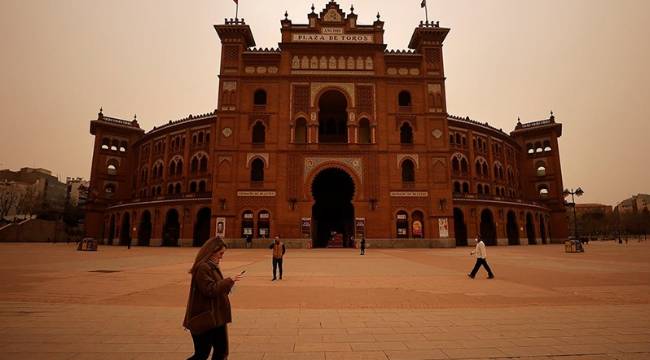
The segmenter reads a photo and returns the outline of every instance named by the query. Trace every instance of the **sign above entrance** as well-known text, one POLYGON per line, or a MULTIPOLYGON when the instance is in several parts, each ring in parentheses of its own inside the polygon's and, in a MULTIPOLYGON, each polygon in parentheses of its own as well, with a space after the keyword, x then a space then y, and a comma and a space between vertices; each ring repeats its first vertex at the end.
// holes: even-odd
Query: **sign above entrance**
POLYGON ((390 196, 393 197, 428 197, 429 193, 426 191, 392 191, 394 192, 390 192, 390 196))
MULTIPOLYGON (((321 34, 309 33, 294 33, 292 36, 292 42, 307 42, 330 43, 347 43, 364 44, 362 43, 370 44, 374 43, 374 35, 370 34, 353 34, 331 33, 332 34, 325 33, 321 34)), ((340 29, 330 27, 328 31, 337 31, 340 29)))
POLYGON ((276 196, 276 192, 274 191, 238 191, 237 194, 238 197, 274 197, 276 196))

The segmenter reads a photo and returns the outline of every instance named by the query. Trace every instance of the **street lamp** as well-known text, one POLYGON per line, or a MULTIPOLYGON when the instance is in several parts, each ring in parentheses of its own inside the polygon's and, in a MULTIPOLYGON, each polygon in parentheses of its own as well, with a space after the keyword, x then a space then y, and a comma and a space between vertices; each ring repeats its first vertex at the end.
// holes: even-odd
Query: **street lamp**
POLYGON ((569 190, 570 189, 565 189, 563 192, 564 198, 571 194, 572 200, 571 204, 567 202, 566 205, 571 206, 573 207, 574 223, 574 235, 576 240, 579 240, 578 235, 577 219, 576 212, 576 205, 574 196, 581 196, 585 193, 584 192, 579 186, 575 191, 573 189, 569 190))

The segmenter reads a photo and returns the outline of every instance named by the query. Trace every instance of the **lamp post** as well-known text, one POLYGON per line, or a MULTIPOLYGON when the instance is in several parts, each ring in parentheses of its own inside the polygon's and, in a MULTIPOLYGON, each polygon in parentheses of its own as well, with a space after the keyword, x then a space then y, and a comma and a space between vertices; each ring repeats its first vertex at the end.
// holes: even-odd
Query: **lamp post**
POLYGON ((570 189, 565 189, 563 192, 564 198, 571 194, 572 201, 571 203, 567 203, 568 206, 572 206, 573 208, 574 222, 574 235, 577 241, 578 239, 578 231, 577 222, 575 196, 581 196, 585 193, 584 192, 579 186, 575 191, 573 189, 569 190, 570 189))

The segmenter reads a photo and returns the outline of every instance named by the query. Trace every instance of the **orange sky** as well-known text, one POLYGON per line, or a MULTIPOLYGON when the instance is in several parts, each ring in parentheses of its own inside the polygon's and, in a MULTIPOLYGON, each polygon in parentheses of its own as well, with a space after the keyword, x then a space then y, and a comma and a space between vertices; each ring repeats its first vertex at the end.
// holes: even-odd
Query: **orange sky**
MULTIPOLYGON (((468 116, 511 132, 519 115, 525 121, 544 119, 552 109, 564 127, 560 146, 565 187, 582 186, 586 195, 578 202, 600 202, 612 204, 639 192, 650 193, 650 29, 650 0, 429 0, 429 16, 452 30, 444 43, 448 110, 453 115, 468 116)), ((89 176, 93 137, 89 134, 89 122, 103 105, 105 115, 131 119, 136 112, 141 126, 148 130, 170 120, 215 109, 220 44, 212 25, 235 15, 232 0, 0 0, 0 32, 3 36, 0 64, 0 120, 0 168, 43 167, 63 176, 89 176)), ((275 47, 280 39, 279 23, 286 9, 294 23, 304 23, 312 1, 292 0, 240 0, 240 15, 251 26, 258 46, 275 47)), ((384 1, 358 0, 353 2, 360 23, 371 23, 379 10, 385 23, 388 49, 405 49, 414 27, 425 16, 419 0, 384 1)), ((351 1, 340 1, 341 6, 348 12, 351 1)), ((327 1, 315 2, 319 12, 327 1)))

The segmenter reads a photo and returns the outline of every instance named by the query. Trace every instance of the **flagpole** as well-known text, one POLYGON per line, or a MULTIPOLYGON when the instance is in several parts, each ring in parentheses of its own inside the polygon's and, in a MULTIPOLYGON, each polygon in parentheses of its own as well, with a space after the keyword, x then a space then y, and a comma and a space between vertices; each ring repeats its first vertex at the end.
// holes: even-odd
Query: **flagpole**
POLYGON ((427 0, 425 0, 424 5, 425 3, 425 18, 427 24, 428 22, 428 5, 426 1, 427 0))
POLYGON ((238 15, 238 1, 236 1, 236 14, 235 18, 237 21, 238 15))

